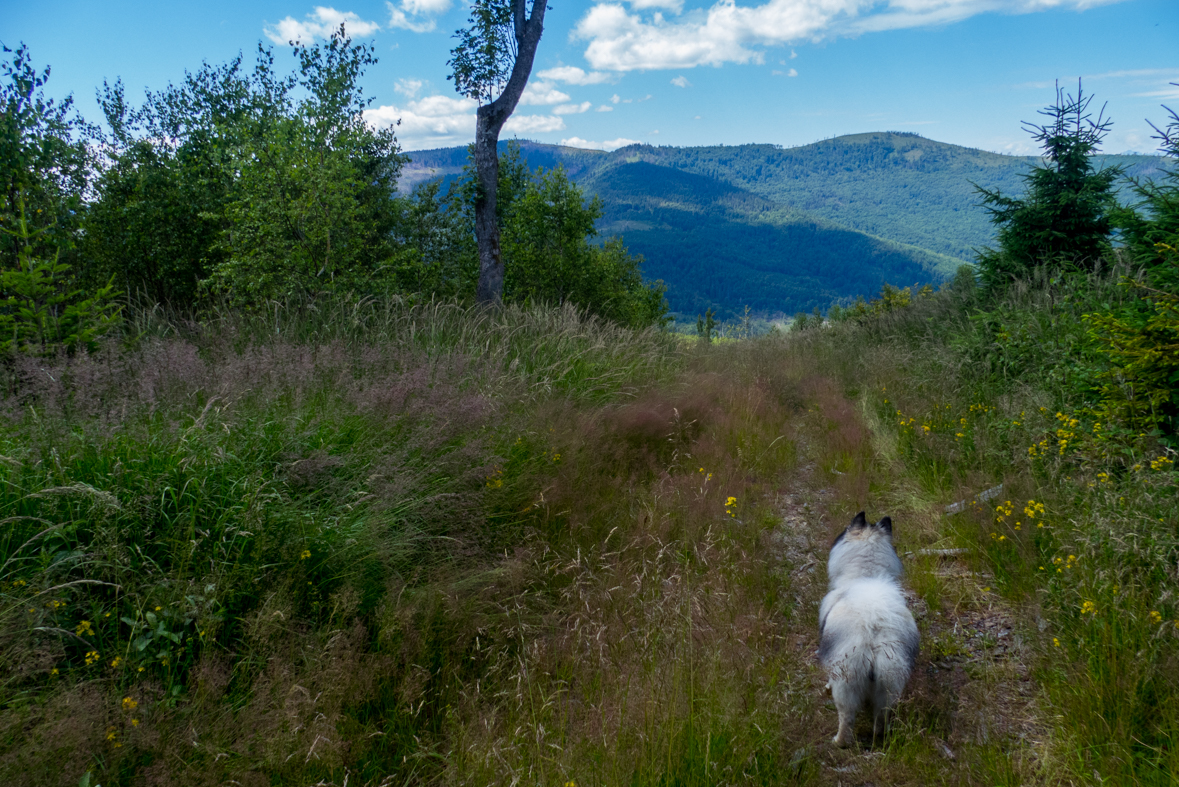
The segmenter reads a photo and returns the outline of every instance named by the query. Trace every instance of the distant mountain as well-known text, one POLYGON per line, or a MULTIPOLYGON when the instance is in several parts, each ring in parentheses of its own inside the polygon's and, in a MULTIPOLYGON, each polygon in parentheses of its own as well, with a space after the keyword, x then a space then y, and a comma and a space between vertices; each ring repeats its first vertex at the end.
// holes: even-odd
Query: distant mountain
MULTIPOLYGON (((605 235, 621 235, 632 252, 644 255, 644 276, 664 279, 673 311, 693 315, 711 306, 729 317, 748 305, 758 312, 790 314, 842 298, 873 294, 886 282, 900 285, 941 281, 962 263, 973 261, 973 249, 993 243, 994 231, 973 184, 1017 196, 1025 190, 1022 177, 1036 162, 1036 158, 1007 156, 938 142, 908 133, 885 132, 846 136, 796 148, 761 145, 682 148, 635 145, 609 153, 521 142, 529 166, 550 168, 561 164, 586 192, 602 197, 605 212, 598 229, 605 235)), ((467 160, 466 147, 414 152, 401 180, 404 189, 433 178, 457 177, 467 160)), ((1100 156, 1100 166, 1123 166, 1129 176, 1157 177, 1166 165, 1161 156, 1100 156)))

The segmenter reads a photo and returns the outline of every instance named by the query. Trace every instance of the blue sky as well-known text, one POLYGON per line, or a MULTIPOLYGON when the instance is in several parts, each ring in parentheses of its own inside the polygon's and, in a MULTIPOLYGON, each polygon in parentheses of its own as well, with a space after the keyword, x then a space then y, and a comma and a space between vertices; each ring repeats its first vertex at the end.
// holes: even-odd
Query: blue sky
MULTIPOLYGON (((1074 91, 1078 76, 1115 123, 1104 150, 1155 152, 1148 119, 1161 126, 1167 118, 1161 104, 1179 109, 1179 40, 1179 0, 552 0, 528 93, 503 136, 609 149, 634 141, 663 145, 770 143, 791 146, 849 133, 885 130, 913 131, 936 140, 1020 155, 1036 151, 1022 125, 1053 100, 1055 80, 1074 91)), ((365 76, 366 94, 373 97, 372 123, 402 121, 397 135, 407 150, 466 144, 473 136, 474 103, 456 95, 446 77, 453 32, 467 20, 465 0, 330 0, 334 5, 301 4, 295 0, 220 0, 198 3, 5 1, 0 20, 0 41, 10 47, 27 42, 37 65, 51 65, 50 94, 72 94, 87 119, 100 119, 94 92, 104 79, 123 78, 130 100, 183 78, 184 70, 227 60, 242 51, 250 61, 258 42, 274 47, 281 63, 294 63, 284 42, 294 36, 311 43, 344 21, 353 37, 374 44, 381 62, 365 76)))

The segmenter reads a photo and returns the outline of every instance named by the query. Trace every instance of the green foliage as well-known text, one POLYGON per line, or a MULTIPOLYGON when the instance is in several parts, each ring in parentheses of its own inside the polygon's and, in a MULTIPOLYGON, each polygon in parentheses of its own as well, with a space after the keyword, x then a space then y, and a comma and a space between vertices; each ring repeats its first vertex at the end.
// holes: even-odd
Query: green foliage
POLYGON ((453 36, 459 40, 447 64, 453 70, 447 78, 454 81, 456 92, 483 103, 491 103, 507 82, 516 58, 516 42, 513 32, 513 3, 509 0, 476 0, 471 7, 468 28, 458 30, 453 36))
POLYGON ((74 240, 92 165, 92 153, 85 140, 94 131, 79 117, 69 117, 73 105, 72 96, 59 103, 45 96, 44 89, 50 75, 48 66, 40 73, 33 67, 28 48, 22 44, 15 51, 2 46, 3 54, 13 56, 0 67, 0 193, 0 227, 13 228, 19 223, 28 230, 10 229, 0 235, 0 270, 16 270, 27 246, 33 244, 32 254, 40 259, 63 255, 68 264, 77 265, 74 240))
POLYGON ((619 238, 608 239, 600 246, 589 242, 596 234, 595 223, 601 214, 601 202, 595 198, 586 203, 581 190, 569 180, 562 168, 547 171, 541 170, 531 177, 523 191, 505 206, 506 215, 501 239, 506 268, 504 300, 525 303, 574 303, 603 318, 637 328, 662 324, 666 309, 661 282, 646 286, 640 272, 641 258, 631 257, 619 238))
POLYGON ((403 209, 394 189, 403 159, 391 129, 375 131, 362 118, 370 100, 364 98, 357 79, 376 59, 368 45, 353 45, 341 28, 324 45, 294 47, 299 73, 285 79, 275 73, 272 53, 260 48, 253 73, 244 73, 240 56, 222 66, 205 65, 198 72, 187 74, 184 83, 150 95, 141 109, 128 109, 121 84, 106 87, 102 102, 110 129, 113 165, 102 174, 88 229, 89 245, 103 275, 116 275, 123 286, 184 307, 202 293, 236 304, 249 305, 294 294, 380 291, 392 285, 405 251, 391 240, 403 209))
POLYGON ((715 319, 713 309, 706 310, 703 316, 699 316, 696 325, 696 331, 698 336, 706 342, 711 343, 713 339, 713 335, 716 329, 717 324, 715 319))
POLYGON ((399 200, 400 211, 394 232, 394 239, 401 247, 393 274, 398 291, 425 297, 457 298, 465 301, 473 298, 478 271, 478 260, 470 216, 465 209, 463 188, 452 182, 445 194, 441 193, 441 181, 434 180, 418 185, 408 199, 399 200))
POLYGON ((22 200, 19 206, 16 229, 0 227, 0 231, 18 244, 18 263, 16 268, 0 270, 0 351, 6 354, 15 351, 49 355, 60 349, 96 349, 98 340, 119 322, 120 308, 113 301, 113 285, 109 283, 88 294, 82 289, 72 289, 74 278, 71 266, 61 260, 59 250, 51 261, 35 257, 37 236, 51 228, 30 230, 22 200))
POLYGON ((1085 97, 1079 85, 1076 96, 1064 94, 1058 87, 1056 104, 1040 112, 1052 121, 1042 126, 1028 125, 1034 139, 1042 145, 1047 165, 1035 167, 1024 179, 1027 185, 1026 197, 1016 198, 978 187, 993 223, 998 226, 999 250, 983 250, 978 257, 984 283, 994 287, 1006 286, 1013 279, 1026 278, 1035 267, 1048 266, 1054 269, 1082 269, 1095 267, 1109 250, 1117 204, 1114 184, 1123 172, 1116 166, 1096 171, 1093 158, 1111 123, 1100 114, 1093 120, 1089 109, 1093 96, 1085 97))
MULTIPOLYGON (((1173 166, 1160 177, 1134 183, 1135 190, 1142 201, 1137 207, 1145 212, 1127 212, 1121 217, 1122 229, 1126 247, 1136 260, 1147 266, 1149 274, 1157 285, 1179 290, 1179 271, 1174 261, 1174 250, 1179 247, 1179 167, 1173 166)), ((1174 163, 1179 162, 1179 113, 1166 107, 1170 121, 1164 129, 1155 128, 1162 153, 1174 163)))
MULTIPOLYGON (((1100 400, 1092 409, 1099 422, 1124 424, 1128 429, 1159 433, 1173 439, 1179 434, 1179 295, 1155 289, 1128 279, 1123 285, 1135 289, 1142 298, 1128 307, 1084 315, 1090 327, 1090 337, 1099 352, 1108 359, 1109 368, 1100 373, 1100 400)), ((1179 262, 1175 248, 1166 247, 1173 265, 1179 262)))

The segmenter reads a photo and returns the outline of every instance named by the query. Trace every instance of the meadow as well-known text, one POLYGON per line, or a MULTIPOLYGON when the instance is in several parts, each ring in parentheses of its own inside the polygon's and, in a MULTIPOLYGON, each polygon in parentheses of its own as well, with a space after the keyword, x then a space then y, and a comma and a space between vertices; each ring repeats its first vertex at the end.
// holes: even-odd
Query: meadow
POLYGON ((849 779, 897 784, 1170 783, 1176 764, 1175 454, 1152 436, 1125 436, 1087 416, 1074 379, 1083 315, 1096 302, 1128 292, 1113 274, 1028 283, 985 303, 968 276, 881 314, 720 344, 613 326, 569 307, 480 310, 452 304, 365 300, 324 309, 296 303, 264 313, 225 312, 197 324, 148 310, 99 351, 54 359, 21 357, 5 369, 0 550, 0 768, 6 784, 840 784, 849 779), (814 655, 828 543, 859 509, 893 518, 923 639, 920 662, 887 743, 844 752, 828 744, 836 723, 814 655), (1001 496, 947 516, 945 506, 1003 483, 1001 496))

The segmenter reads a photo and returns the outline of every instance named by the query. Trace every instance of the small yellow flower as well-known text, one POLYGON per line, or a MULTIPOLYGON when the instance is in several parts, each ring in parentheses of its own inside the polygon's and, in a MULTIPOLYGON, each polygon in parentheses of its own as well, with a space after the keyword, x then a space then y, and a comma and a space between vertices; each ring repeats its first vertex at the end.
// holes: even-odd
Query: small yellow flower
POLYGON ((139 666, 141 667, 138 667, 137 672, 141 673, 145 671, 145 669, 143 666, 139 666))
POLYGON ((1095 602, 1088 600, 1083 602, 1081 609, 1081 614, 1096 614, 1096 607, 1095 602))
POLYGON ((93 650, 86 653, 85 658, 85 663, 88 667, 93 664, 99 660, 100 654, 96 651, 93 650))
POLYGON ((137 701, 132 698, 128 696, 123 699, 121 704, 124 711, 131 711, 135 710, 138 706, 137 701))
POLYGON ((52 668, 50 672, 50 676, 53 677, 57 676, 59 674, 59 670, 56 668, 52 668))
POLYGON ((726 507, 730 507, 735 505, 737 501, 737 497, 729 496, 726 501, 726 507))
POLYGON ((983 587, 982 590, 982 592, 990 592, 991 588, 989 587, 983 587))
POLYGON ((106 735, 106 739, 108 742, 112 742, 116 740, 117 736, 117 731, 113 727, 108 729, 106 735))
POLYGON ((135 718, 131 719, 131 725, 136 728, 139 724, 139 720, 135 718))
POLYGON ((113 668, 118 668, 122 662, 121 657, 117 657, 113 659, 110 666, 113 668))
POLYGON ((161 606, 157 606, 154 608, 156 612, 161 611, 162 607, 161 606))
POLYGON ((1060 647, 1060 642, 1058 638, 1054 637, 1053 639, 1053 643, 1055 647, 1060 647))
POLYGON ((1163 618, 1161 614, 1157 611, 1151 611, 1150 616, 1152 623, 1157 624, 1161 623, 1163 618))
POLYGON ((77 636, 81 636, 85 635, 90 636, 95 636, 90 621, 86 620, 82 620, 76 627, 75 632, 77 636))
POLYGON ((311 555, 311 550, 306 549, 301 552, 300 557, 301 560, 309 558, 311 555))

